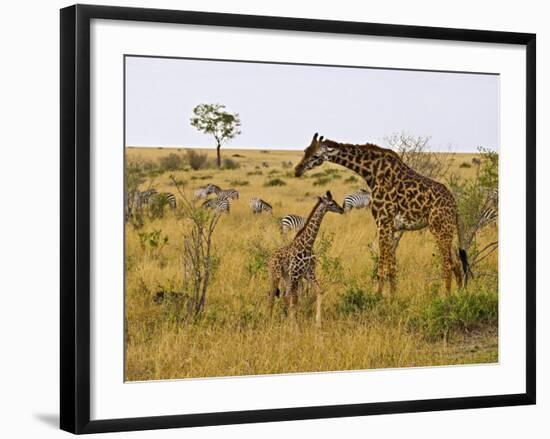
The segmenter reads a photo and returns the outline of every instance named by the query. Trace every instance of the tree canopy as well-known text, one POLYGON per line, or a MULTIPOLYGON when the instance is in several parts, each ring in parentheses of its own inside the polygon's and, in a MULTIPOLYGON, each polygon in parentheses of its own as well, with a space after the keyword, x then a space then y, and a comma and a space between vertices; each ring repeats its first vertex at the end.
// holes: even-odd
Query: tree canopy
POLYGON ((225 105, 219 104, 199 104, 193 110, 193 116, 190 121, 192 126, 201 132, 212 135, 215 139, 217 152, 217 166, 221 167, 221 161, 220 148, 226 141, 234 138, 241 133, 239 128, 241 124, 239 113, 232 113, 225 111, 225 105))

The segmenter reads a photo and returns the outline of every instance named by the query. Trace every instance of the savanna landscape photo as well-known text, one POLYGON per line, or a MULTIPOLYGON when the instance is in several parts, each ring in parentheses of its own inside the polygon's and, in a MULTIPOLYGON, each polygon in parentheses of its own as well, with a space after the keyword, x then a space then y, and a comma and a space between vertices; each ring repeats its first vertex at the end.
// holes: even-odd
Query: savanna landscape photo
POLYGON ((498 324, 498 75, 494 75, 163 58, 126 56, 125 83, 125 326, 125 381, 137 381, 497 363, 499 359, 498 324))

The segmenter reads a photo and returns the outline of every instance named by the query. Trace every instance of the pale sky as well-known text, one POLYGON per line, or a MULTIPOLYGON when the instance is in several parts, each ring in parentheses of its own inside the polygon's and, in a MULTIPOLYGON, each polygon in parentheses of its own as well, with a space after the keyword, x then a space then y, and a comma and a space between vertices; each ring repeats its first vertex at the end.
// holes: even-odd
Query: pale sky
POLYGON ((226 105, 226 111, 240 113, 242 134, 226 145, 230 148, 283 149, 305 149, 315 132, 337 141, 352 143, 370 142, 385 145, 384 138, 396 132, 406 132, 413 135, 431 136, 431 144, 435 151, 474 152, 479 145, 498 151, 499 127, 499 77, 494 75, 428 72, 361 68, 313 66, 135 57, 126 57, 126 146, 214 147, 213 138, 197 131, 189 122, 194 107, 201 103, 218 103, 226 105))

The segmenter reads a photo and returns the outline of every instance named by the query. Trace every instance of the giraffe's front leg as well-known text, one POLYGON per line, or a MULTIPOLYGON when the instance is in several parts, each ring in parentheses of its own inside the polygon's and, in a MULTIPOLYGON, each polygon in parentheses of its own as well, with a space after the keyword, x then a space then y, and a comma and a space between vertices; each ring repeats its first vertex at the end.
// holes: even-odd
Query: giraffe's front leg
POLYGON ((317 327, 321 327, 322 302, 323 296, 323 291, 316 277, 315 272, 315 268, 314 261, 312 261, 311 265, 307 274, 306 275, 306 280, 309 285, 313 286, 316 296, 316 315, 315 319, 317 327))

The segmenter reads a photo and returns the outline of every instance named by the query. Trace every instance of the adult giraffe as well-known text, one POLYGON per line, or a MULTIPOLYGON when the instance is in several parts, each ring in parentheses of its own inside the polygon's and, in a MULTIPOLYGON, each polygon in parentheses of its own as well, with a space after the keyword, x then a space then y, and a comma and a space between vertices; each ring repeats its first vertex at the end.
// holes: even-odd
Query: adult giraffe
POLYGON ((316 132, 302 159, 295 168, 295 177, 300 177, 304 172, 319 166, 326 161, 341 165, 357 173, 363 177, 372 192, 371 210, 378 229, 379 239, 378 292, 383 292, 385 282, 389 281, 391 295, 396 291, 396 259, 393 241, 394 233, 403 230, 419 230, 427 227, 434 236, 442 258, 445 283, 447 294, 451 289, 452 277, 454 273, 458 287, 462 287, 463 279, 467 282, 469 269, 466 252, 462 245, 462 233, 455 199, 449 190, 443 184, 421 175, 405 164, 394 151, 371 144, 358 145, 341 143, 319 137, 316 132), (459 249, 458 256, 452 249, 452 243, 455 233, 459 236, 459 249))

